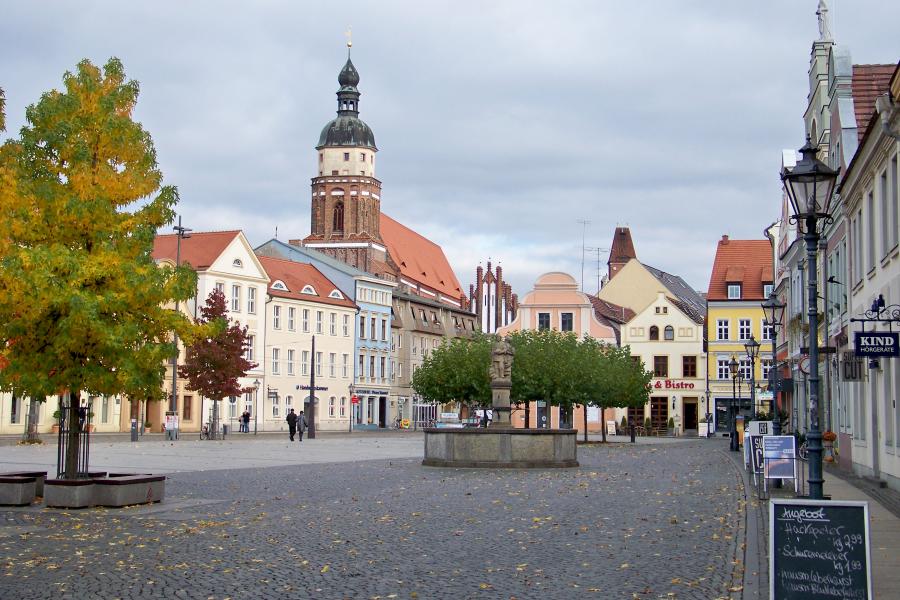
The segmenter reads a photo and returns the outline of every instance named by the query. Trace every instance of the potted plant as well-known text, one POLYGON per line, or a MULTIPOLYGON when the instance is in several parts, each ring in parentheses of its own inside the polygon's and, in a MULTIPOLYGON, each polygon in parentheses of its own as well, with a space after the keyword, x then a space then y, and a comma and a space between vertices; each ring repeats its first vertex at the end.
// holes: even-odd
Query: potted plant
POLYGON ((52 424, 51 431, 53 433, 59 433, 59 422, 61 415, 61 411, 58 409, 52 413, 52 418, 54 419, 54 423, 52 424))
POLYGON ((644 423, 645 436, 650 434, 651 426, 651 422, 650 418, 645 418, 644 423))
POLYGON ((144 423, 145 431, 150 432, 152 431, 152 422, 146 421, 144 423))
POLYGON ((668 418, 667 429, 667 434, 670 438, 675 436, 675 422, 673 417, 668 418))
POLYGON ((834 457, 833 450, 834 446, 834 442, 837 438, 837 435, 832 431, 829 430, 824 432, 822 436, 824 452, 823 460, 827 462, 834 462, 834 457))

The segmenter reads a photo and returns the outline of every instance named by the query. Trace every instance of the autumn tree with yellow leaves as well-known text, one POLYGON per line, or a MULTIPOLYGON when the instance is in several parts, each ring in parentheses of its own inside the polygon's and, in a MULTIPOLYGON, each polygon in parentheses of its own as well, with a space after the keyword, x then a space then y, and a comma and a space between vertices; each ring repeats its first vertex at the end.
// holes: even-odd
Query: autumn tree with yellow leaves
MULTIPOLYGON (((140 92, 138 82, 126 79, 122 63, 113 57, 101 69, 85 59, 63 77, 64 90, 49 91, 26 110, 26 123, 19 136, 0 147, 0 321, 0 352, 5 365, 0 372, 0 388, 39 398, 60 393, 70 393, 68 423, 78 424, 79 394, 124 394, 134 399, 160 398, 166 360, 175 355, 172 332, 190 341, 195 333, 194 325, 170 308, 175 301, 193 297, 196 276, 188 266, 177 269, 157 266, 151 255, 156 230, 173 221, 177 189, 164 185, 150 134, 131 118, 140 92)), ((71 427, 63 469, 67 478, 77 477, 78 427, 71 427)))

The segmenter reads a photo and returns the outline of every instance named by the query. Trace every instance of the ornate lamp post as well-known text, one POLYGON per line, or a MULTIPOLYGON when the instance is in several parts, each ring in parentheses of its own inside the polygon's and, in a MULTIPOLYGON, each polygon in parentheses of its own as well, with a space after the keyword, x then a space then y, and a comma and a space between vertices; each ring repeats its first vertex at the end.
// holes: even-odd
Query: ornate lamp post
POLYGON ((781 431, 780 420, 777 407, 776 396, 779 391, 779 371, 777 363, 777 328, 783 325, 783 316, 786 304, 778 302, 777 296, 773 292, 769 296, 767 300, 761 303, 764 313, 766 322, 769 326, 771 330, 772 354, 772 366, 770 371, 772 394, 770 413, 773 419, 773 434, 780 435, 781 431))
POLYGON ((355 407, 354 400, 355 385, 352 381, 349 385, 350 407, 349 415, 348 432, 352 433, 352 425, 355 407))
POLYGON ((755 366, 756 360, 759 354, 760 344, 755 339, 752 334, 750 338, 745 344, 745 350, 747 355, 751 362, 750 377, 750 383, 751 405, 753 411, 756 412, 755 374, 755 366))
MULTIPOLYGON (((175 357, 173 362, 172 383, 172 391, 170 399, 169 411, 175 418, 174 420, 177 424, 177 379, 179 354, 178 343, 178 333, 174 332, 175 357)), ((173 227, 177 237, 176 250, 176 268, 180 267, 180 251, 182 239, 189 238, 192 229, 182 226, 181 216, 178 217, 178 225, 173 227)), ((177 440, 178 434, 178 425, 171 429, 166 427, 166 436, 168 440, 177 440)), ((177 313, 179 309, 179 303, 176 299, 175 306, 175 312, 177 313)))
POLYGON ((739 369, 739 364, 734 355, 732 355, 731 359, 728 363, 733 382, 733 390, 732 401, 729 408, 730 451, 738 451, 738 442, 737 437, 735 407, 737 390, 736 390, 737 380, 740 374, 739 369))
POLYGON ((792 208, 791 221, 797 223, 798 231, 802 232, 807 252, 807 290, 809 333, 809 356, 810 364, 808 397, 809 401, 809 429, 807 435, 809 459, 809 476, 810 498, 823 499, 822 456, 822 436, 819 425, 818 317, 817 306, 818 289, 817 272, 817 250, 820 237, 819 226, 831 222, 830 205, 834 186, 839 172, 829 167, 815 157, 820 150, 807 138, 807 142, 800 151, 803 157, 793 169, 784 169, 781 178, 792 208))

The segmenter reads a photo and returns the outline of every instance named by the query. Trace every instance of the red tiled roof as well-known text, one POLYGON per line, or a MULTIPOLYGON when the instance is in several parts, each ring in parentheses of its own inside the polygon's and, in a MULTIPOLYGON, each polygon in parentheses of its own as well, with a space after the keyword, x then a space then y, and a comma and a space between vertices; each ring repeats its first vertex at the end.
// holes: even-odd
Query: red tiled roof
POLYGON ((611 248, 608 259, 610 263, 626 262, 631 259, 636 258, 636 255, 629 227, 617 227, 615 231, 611 248))
POLYGON ((462 289, 441 247, 412 230, 389 217, 381 212, 380 219, 381 236, 394 263, 399 267, 402 277, 437 291, 456 302, 463 294, 462 289))
POLYGON ((897 67, 893 65, 873 64, 875 65, 853 65, 853 71, 851 85, 857 127, 858 139, 860 143, 875 112, 875 102, 877 97, 888 92, 891 79, 897 67))
POLYGON ((589 294, 585 294, 589 299, 597 316, 606 318, 619 323, 625 323, 631 320, 636 314, 632 309, 615 304, 601 299, 596 296, 589 294))
MULTIPOLYGON (((180 259, 182 264, 189 264, 197 271, 207 270, 241 231, 234 231, 208 232, 194 232, 181 240, 180 259)), ((176 260, 177 234, 168 234, 155 236, 152 257, 157 260, 164 259, 176 260)))
POLYGON ((741 300, 764 300, 763 291, 763 283, 772 283, 772 248, 769 240, 730 240, 726 234, 719 242, 712 270, 707 297, 709 301, 727 300, 727 283, 741 283, 741 300), (740 279, 731 279, 738 273, 740 273, 740 279))
POLYGON ((351 308, 356 308, 356 304, 347 298, 343 291, 339 290, 336 285, 317 269, 313 265, 264 256, 257 256, 270 278, 268 292, 270 296, 303 300, 320 303, 351 308), (311 285, 318 295, 305 294, 300 291, 307 285, 311 285), (279 280, 284 283, 288 291, 271 287, 273 283, 279 280), (332 298, 328 295, 337 288, 341 293, 342 299, 332 298))

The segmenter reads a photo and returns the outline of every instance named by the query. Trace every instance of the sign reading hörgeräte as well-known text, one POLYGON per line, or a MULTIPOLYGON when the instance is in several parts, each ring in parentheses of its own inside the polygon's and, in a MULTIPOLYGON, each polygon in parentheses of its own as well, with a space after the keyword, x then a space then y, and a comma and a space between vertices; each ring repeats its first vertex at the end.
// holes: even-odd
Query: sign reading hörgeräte
POLYGON ((895 357, 900 356, 900 333, 893 332, 857 332, 855 335, 855 353, 858 356, 871 357, 895 357))
POLYGON ((775 600, 801 599, 806 600, 827 599, 868 600, 872 597, 868 504, 864 502, 839 502, 835 501, 774 499, 770 501, 769 520, 769 547, 770 599, 775 600))

